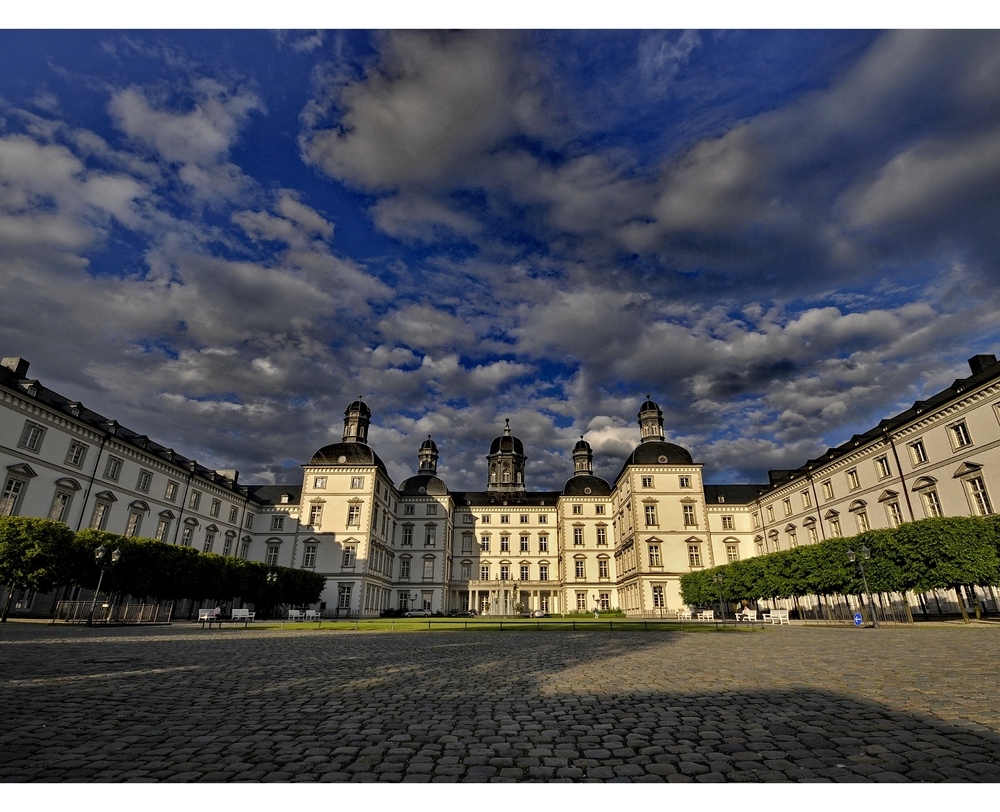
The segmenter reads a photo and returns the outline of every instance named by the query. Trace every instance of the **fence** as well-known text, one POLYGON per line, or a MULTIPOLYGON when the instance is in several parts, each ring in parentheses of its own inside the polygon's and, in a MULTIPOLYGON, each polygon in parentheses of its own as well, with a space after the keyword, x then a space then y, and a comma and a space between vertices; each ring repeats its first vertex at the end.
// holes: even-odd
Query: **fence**
POLYGON ((91 608, 95 607, 92 622, 96 624, 112 624, 170 623, 172 605, 126 603, 120 604, 99 603, 95 606, 91 601, 59 601, 56 607, 52 622, 61 621, 71 623, 86 623, 91 615, 91 608))

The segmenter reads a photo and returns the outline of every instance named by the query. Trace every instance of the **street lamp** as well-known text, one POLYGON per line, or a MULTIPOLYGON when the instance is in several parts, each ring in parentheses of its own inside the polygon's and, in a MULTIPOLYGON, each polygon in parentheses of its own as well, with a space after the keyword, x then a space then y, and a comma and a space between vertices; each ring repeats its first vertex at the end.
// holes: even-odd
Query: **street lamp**
POLYGON ((120 549, 116 548, 110 553, 110 562, 106 559, 107 548, 102 544, 94 552, 95 558, 95 562, 100 565, 99 579, 94 594, 86 625, 92 626, 98 598, 102 583, 104 574, 106 567, 115 565, 120 557, 120 549))
POLYGON ((271 570, 266 577, 268 605, 269 618, 271 613, 276 611, 276 606, 273 597, 273 589, 278 581, 278 574, 276 570, 271 570))
POLYGON ((868 597, 873 628, 878 629, 879 627, 872 595, 869 588, 863 562, 870 559, 870 551, 866 546, 862 546, 859 552, 860 558, 853 550, 848 549, 846 554, 847 558, 850 563, 856 563, 862 577, 865 591, 868 597))
POLYGON ((723 599, 723 588, 724 576, 722 572, 718 572, 712 577, 718 587, 720 604, 720 612, 723 622, 725 622, 725 615, 723 599))

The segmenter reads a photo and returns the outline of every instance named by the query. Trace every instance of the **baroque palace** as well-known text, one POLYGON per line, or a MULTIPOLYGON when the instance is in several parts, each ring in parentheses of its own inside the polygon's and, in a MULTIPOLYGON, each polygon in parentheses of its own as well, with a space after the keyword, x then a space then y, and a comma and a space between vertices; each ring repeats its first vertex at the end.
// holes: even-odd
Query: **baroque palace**
MULTIPOLYGON (((346 408, 342 441, 320 448, 305 465, 301 485, 243 485, 234 470, 214 471, 47 388, 28 376, 29 362, 17 357, 4 358, 0 367, 0 514, 50 517, 76 529, 92 527, 323 574, 327 584, 319 609, 327 616, 372 616, 386 609, 468 610, 503 615, 534 611, 557 613, 619 608, 635 616, 665 615, 682 607, 678 578, 691 570, 927 517, 992 514, 1000 481, 1000 364, 992 354, 970 358, 971 375, 794 470, 772 471, 768 484, 705 485, 701 466, 686 449, 665 441, 662 410, 648 398, 638 411, 641 440, 611 482, 594 475, 591 446, 581 438, 572 451, 573 471, 560 492, 528 490, 525 448, 507 425, 488 449, 482 492, 453 492, 437 474, 438 448, 430 437, 419 447, 417 473, 396 485, 367 439, 372 412, 360 399, 346 408)), ((51 612, 56 595, 15 595, 14 614, 51 612)))

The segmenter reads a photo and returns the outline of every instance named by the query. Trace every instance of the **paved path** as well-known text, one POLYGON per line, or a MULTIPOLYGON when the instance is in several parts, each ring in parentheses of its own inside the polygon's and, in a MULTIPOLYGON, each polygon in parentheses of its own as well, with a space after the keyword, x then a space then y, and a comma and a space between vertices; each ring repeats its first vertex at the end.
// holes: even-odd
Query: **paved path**
POLYGON ((654 782, 868 781, 1000 781, 1000 692, 996 691, 1000 627, 926 626, 872 630, 797 627, 738 633, 590 632, 408 632, 205 630, 196 627, 94 629, 12 622, 0 627, 0 781, 321 781, 348 782, 627 781, 654 782))

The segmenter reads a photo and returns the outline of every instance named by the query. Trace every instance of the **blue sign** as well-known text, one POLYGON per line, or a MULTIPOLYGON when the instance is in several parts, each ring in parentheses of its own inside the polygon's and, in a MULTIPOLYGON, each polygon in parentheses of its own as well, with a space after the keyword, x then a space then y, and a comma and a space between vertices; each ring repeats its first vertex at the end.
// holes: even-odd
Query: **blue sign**
POLYGON ((854 625, 860 627, 863 622, 863 618, 861 612, 856 612, 853 617, 854 625))

